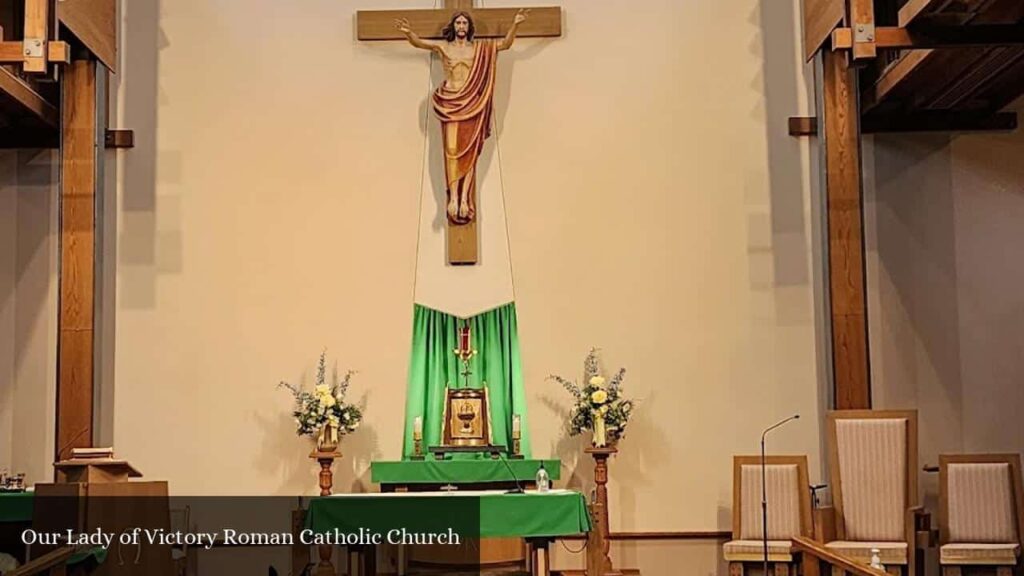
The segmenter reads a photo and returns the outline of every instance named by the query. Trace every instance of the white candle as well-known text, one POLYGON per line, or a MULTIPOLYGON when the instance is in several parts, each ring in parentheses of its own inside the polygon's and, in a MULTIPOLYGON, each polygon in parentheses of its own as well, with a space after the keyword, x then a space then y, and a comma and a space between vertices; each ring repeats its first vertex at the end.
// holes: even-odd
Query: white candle
POLYGON ((513 415, 512 422, 512 438, 519 438, 521 433, 521 420, 520 415, 516 414, 517 415, 513 415))
POLYGON ((414 429, 413 431, 414 435, 414 439, 422 439, 422 416, 418 416, 414 418, 414 429))

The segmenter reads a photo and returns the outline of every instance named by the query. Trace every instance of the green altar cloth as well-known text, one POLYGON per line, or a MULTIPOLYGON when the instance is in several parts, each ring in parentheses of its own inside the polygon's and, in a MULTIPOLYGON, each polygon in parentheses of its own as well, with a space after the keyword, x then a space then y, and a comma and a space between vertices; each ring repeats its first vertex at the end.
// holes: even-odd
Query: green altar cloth
POLYGON ((33 513, 33 498, 34 494, 30 492, 23 492, 19 493, 0 493, 0 522, 31 522, 33 513))
POLYGON ((315 533, 327 533, 333 530, 350 533, 368 530, 380 532, 400 528, 438 531, 449 522, 458 523, 457 514, 471 510, 480 515, 453 528, 463 536, 541 538, 582 534, 590 531, 591 523, 583 494, 566 490, 555 490, 547 493, 529 492, 522 494, 506 494, 498 492, 354 494, 319 497, 311 500, 305 526, 315 533), (479 534, 464 534, 470 527, 479 534))
POLYGON ((377 461, 371 463, 371 482, 388 485, 483 483, 510 483, 516 481, 509 470, 510 466, 520 482, 532 482, 542 462, 551 480, 559 480, 561 464, 559 459, 507 459, 508 467, 501 459, 459 460, 434 460, 428 456, 425 460, 377 461))

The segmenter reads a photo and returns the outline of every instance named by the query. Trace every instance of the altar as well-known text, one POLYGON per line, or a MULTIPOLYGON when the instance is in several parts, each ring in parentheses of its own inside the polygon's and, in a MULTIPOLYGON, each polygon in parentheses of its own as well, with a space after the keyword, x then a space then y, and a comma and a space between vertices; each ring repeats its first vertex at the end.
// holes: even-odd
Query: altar
POLYGON ((542 464, 552 481, 560 479, 561 460, 555 459, 463 459, 441 460, 426 458, 422 460, 376 461, 371 463, 371 481, 380 485, 382 492, 413 492, 436 491, 444 489, 470 490, 512 488, 518 483, 523 487, 532 487, 538 470, 542 464))
POLYGON ((441 493, 342 494, 317 498, 310 501, 304 527, 313 534, 335 534, 354 535, 362 540, 349 546, 349 573, 372 574, 376 572, 376 546, 383 543, 402 544, 391 539, 413 532, 420 534, 441 534, 453 532, 462 538, 525 538, 530 548, 528 565, 531 575, 548 576, 551 570, 548 546, 555 538, 589 533, 592 525, 584 497, 578 492, 568 490, 530 491, 520 494, 511 494, 500 491, 467 490, 441 493), (398 517, 404 529, 394 530, 398 517))

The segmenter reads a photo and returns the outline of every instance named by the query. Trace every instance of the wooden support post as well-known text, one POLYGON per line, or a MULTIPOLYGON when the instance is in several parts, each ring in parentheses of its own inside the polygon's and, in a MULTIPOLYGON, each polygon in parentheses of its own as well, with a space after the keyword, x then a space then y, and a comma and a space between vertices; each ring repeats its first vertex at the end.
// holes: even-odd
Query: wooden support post
POLYGON ((865 409, 871 407, 866 305, 863 225, 862 180, 860 156, 859 109, 856 71, 852 69, 843 53, 822 51, 824 101, 822 138, 824 147, 826 182, 830 306, 835 409, 865 409))
POLYGON ((591 455, 595 462, 595 471, 594 476, 596 487, 596 501, 591 505, 593 525, 588 539, 587 554, 587 576, 621 576, 622 572, 614 569, 610 556, 609 522, 607 485, 608 479, 608 458, 617 453, 617 448, 610 446, 600 448, 596 447, 588 448, 584 451, 591 455))
POLYGON ((527 539, 529 546, 529 563, 531 576, 551 576, 552 573, 550 563, 550 552, 549 548, 550 540, 546 538, 540 537, 527 539))
MULTIPOLYGON (((320 466, 320 470, 318 475, 318 479, 320 490, 320 496, 328 496, 332 493, 333 481, 333 472, 332 468, 334 460, 342 456, 341 452, 322 452, 314 450, 310 455, 310 458, 316 460, 320 466)), ((319 545, 318 549, 319 563, 316 570, 317 576, 329 576, 335 574, 335 570, 332 561, 333 547, 330 545, 319 545)), ((351 568, 351 562, 349 564, 351 568)))
POLYGON ((107 72, 94 60, 76 60, 67 66, 63 82, 62 111, 60 201, 60 253, 56 438, 56 460, 69 459, 72 448, 91 447, 93 439, 93 424, 96 293, 95 286, 97 263, 96 246, 97 214, 96 203, 101 194, 105 123, 105 83, 102 75, 107 72))
POLYGON ((25 4, 23 38, 24 36, 24 58, 23 71, 27 73, 42 73, 47 71, 47 43, 49 34, 50 0, 24 0, 25 4))
POLYGON ((874 0, 850 0, 850 15, 853 32, 853 51, 852 55, 854 60, 862 60, 876 57, 877 53, 875 33, 874 0))

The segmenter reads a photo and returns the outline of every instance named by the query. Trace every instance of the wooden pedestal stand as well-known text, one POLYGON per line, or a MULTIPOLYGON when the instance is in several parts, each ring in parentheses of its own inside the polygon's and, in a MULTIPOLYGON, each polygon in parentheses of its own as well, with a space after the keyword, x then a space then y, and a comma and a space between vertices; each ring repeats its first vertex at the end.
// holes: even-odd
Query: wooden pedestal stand
MULTIPOLYGON (((321 468, 319 475, 320 496, 328 496, 332 494, 333 480, 333 472, 332 468, 335 460, 342 457, 341 453, 336 451, 328 452, 322 452, 314 450, 310 455, 310 459, 315 459, 319 464, 321 468)), ((332 546, 328 545, 322 545, 318 547, 320 561, 317 567, 317 574, 320 576, 332 576, 336 572, 331 562, 332 552, 332 546)))
POLYGON ((590 505, 592 518, 594 525, 588 536, 587 553, 587 576, 623 576, 622 572, 614 569, 610 556, 609 524, 607 484, 608 480, 608 467, 607 462, 610 457, 618 452, 617 448, 612 446, 587 448, 585 452, 591 455, 595 462, 596 501, 590 505))

